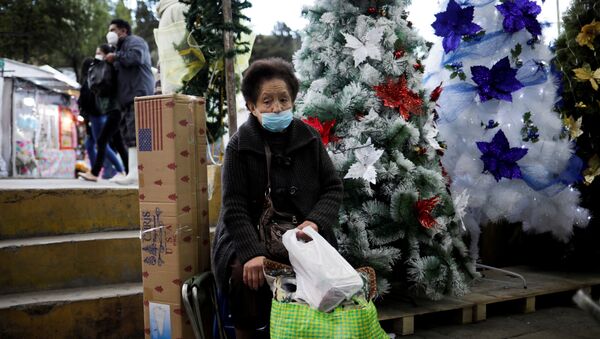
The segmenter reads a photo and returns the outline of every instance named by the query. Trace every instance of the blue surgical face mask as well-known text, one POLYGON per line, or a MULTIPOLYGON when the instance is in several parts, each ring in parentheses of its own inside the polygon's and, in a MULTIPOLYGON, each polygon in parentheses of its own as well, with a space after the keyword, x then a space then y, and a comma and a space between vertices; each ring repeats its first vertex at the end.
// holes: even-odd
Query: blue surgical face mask
POLYGON ((293 119, 292 110, 288 109, 289 110, 282 111, 278 113, 262 113, 262 126, 267 130, 273 132, 280 132, 284 130, 289 126, 293 119))

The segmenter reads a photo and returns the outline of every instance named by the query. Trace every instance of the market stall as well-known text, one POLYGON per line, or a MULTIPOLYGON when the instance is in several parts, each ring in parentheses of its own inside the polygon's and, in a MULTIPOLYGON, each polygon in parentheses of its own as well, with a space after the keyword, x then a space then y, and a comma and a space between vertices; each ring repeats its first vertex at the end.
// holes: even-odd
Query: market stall
POLYGON ((0 135, 1 148, 0 157, 0 177, 53 178, 73 178, 75 171, 77 136, 76 125, 77 112, 73 105, 73 99, 77 92, 79 85, 62 74, 48 66, 38 67, 6 59, 0 80, 2 103, 0 110, 0 124, 2 128, 0 135))

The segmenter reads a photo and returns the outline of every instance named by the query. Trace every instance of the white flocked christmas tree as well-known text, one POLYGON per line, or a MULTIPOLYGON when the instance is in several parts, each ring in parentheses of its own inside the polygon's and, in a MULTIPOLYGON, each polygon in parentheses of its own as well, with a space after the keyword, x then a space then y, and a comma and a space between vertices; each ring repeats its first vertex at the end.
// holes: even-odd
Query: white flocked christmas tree
POLYGON ((296 103, 296 111, 306 122, 319 130, 323 141, 344 183, 344 198, 340 216, 340 227, 336 230, 342 254, 356 267, 368 265, 377 271, 379 293, 386 294, 393 288, 438 299, 445 295, 460 295, 466 293, 470 281, 476 274, 462 237, 463 231, 449 194, 439 157, 443 150, 437 140, 437 130, 432 112, 437 98, 426 97, 422 86, 423 67, 421 61, 427 50, 425 43, 412 28, 405 11, 410 1, 369 1, 317 0, 305 13, 310 22, 304 33, 302 47, 294 56, 294 63, 301 80, 301 92, 296 103))
POLYGON ((438 103, 440 137, 448 145, 442 161, 451 178, 451 193, 463 197, 462 202, 466 207, 463 219, 472 236, 472 254, 477 257, 477 243, 482 225, 503 220, 513 223, 522 223, 523 230, 540 233, 550 232, 558 239, 567 241, 572 233, 574 225, 582 227, 588 224, 588 211, 579 207, 579 192, 571 186, 580 178, 583 163, 574 154, 573 146, 554 106, 557 101, 557 80, 550 67, 551 53, 542 36, 543 23, 538 20, 541 2, 526 0, 451 0, 443 2, 432 26, 438 38, 426 62, 425 86, 432 90, 441 84, 442 90, 438 103))

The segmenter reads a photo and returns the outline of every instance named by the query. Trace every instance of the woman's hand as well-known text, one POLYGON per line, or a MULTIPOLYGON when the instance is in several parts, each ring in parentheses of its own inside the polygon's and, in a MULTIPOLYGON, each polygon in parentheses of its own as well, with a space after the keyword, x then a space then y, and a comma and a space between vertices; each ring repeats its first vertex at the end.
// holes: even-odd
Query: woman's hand
POLYGON ((250 288, 254 290, 258 290, 259 286, 260 288, 264 282, 264 278, 263 265, 265 256, 259 256, 251 259, 246 262, 243 267, 243 282, 250 288))
POLYGON ((308 235, 302 231, 305 227, 311 227, 317 232, 319 232, 318 227, 314 222, 309 221, 305 221, 296 228, 300 230, 297 233, 297 238, 308 242, 312 240, 312 238, 308 235))

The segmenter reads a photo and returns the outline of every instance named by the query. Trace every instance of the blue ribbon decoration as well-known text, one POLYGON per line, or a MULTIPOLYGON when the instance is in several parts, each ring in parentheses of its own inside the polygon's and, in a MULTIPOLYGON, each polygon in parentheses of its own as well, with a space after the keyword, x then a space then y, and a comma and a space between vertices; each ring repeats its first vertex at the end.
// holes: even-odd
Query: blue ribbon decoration
POLYGON ((483 37, 475 38, 470 41, 461 41, 458 49, 445 55, 442 60, 442 66, 454 63, 463 59, 464 58, 477 58, 490 57, 497 53, 499 45, 508 43, 512 39, 510 34, 507 34, 502 30, 490 33, 486 33, 483 37))
POLYGON ((496 2, 496 0, 455 0, 457 4, 458 4, 462 7, 471 6, 478 7, 482 7, 494 2, 496 2))
POLYGON ((543 166, 529 165, 531 166, 521 166, 523 180, 528 186, 537 191, 542 191, 552 186, 559 185, 546 193, 550 195, 554 195, 560 192, 566 187, 582 180, 583 178, 581 174, 584 166, 583 160, 575 154, 572 154, 566 167, 562 172, 557 175, 550 174, 543 166))
MULTIPOLYGON (((512 41, 512 34, 508 33, 503 30, 487 33, 482 37, 476 37, 469 41, 461 41, 458 49, 443 56, 442 62, 442 66, 454 63, 461 60, 466 57, 469 58, 476 58, 491 57, 498 51, 498 47, 512 41)), ((541 24, 542 28, 550 27, 552 24, 548 22, 542 22, 541 24)))
POLYGON ((524 63, 519 69, 517 73, 516 78, 525 86, 533 86, 546 83, 550 74, 550 70, 548 66, 544 62, 534 59, 530 59, 524 63))
MULTIPOLYGON (((477 86, 465 81, 443 87, 443 92, 437 104, 444 109, 437 111, 440 115, 440 124, 449 123, 456 120, 459 113, 465 109, 468 105, 474 103, 477 95, 477 86)), ((524 63, 522 67, 518 70, 516 78, 526 87, 539 85, 545 83, 548 79, 550 75, 550 68, 545 64, 537 60, 531 59, 524 63)), ((427 76, 424 80, 425 81, 435 73, 433 73, 427 76)))
POLYGON ((440 124, 453 122, 461 111, 470 104, 474 103, 477 93, 477 86, 470 83, 461 81, 462 82, 443 87, 442 95, 440 97, 437 104, 444 109, 438 111, 439 115, 439 122, 440 124))

